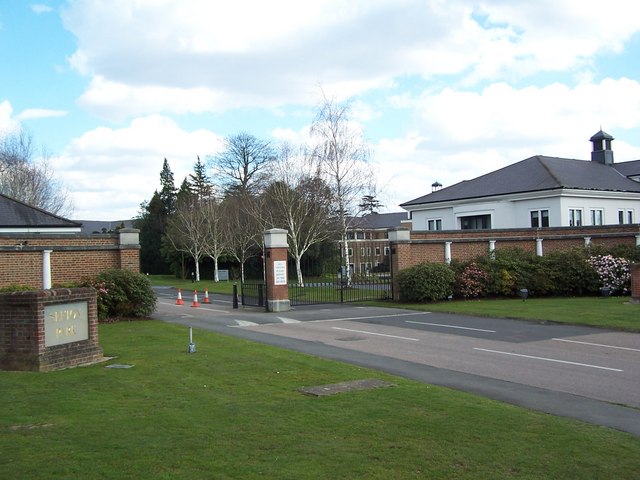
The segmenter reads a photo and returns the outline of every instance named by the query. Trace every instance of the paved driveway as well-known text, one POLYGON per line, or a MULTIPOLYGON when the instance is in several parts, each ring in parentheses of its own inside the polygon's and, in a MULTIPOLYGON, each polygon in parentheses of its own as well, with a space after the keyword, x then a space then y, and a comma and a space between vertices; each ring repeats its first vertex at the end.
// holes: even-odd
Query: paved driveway
POLYGON ((191 299, 186 297, 184 306, 175 306, 175 290, 157 289, 159 299, 156 318, 172 322, 224 333, 307 353, 360 365, 432 384, 447 386, 534 409, 608 426, 640 435, 640 335, 582 327, 527 322, 349 305, 298 307, 290 312, 272 313, 251 309, 232 310, 229 298, 213 295, 211 304, 195 308, 190 307, 191 299))

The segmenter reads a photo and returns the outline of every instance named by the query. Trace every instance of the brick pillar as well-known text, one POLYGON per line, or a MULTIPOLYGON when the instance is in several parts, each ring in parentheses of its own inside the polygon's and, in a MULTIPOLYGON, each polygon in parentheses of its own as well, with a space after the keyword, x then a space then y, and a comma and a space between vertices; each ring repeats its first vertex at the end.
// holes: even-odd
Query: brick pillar
POLYGON ((128 270, 136 273, 140 272, 140 254, 139 233, 139 229, 129 229, 125 228, 119 230, 119 269, 128 270))
POLYGON ((275 228, 265 231, 263 235, 265 250, 265 268, 267 299, 267 310, 273 312, 290 311, 290 302, 288 292, 288 273, 287 269, 288 255, 288 251, 287 234, 286 230, 275 228))
POLYGON ((631 265, 631 302, 640 304, 640 263, 635 263, 631 265))
POLYGON ((397 273, 404 268, 411 266, 409 263, 410 251, 410 230, 402 227, 388 232, 388 237, 390 245, 390 257, 391 255, 390 267, 393 286, 392 284, 393 299, 397 301, 399 298, 399 290, 397 282, 397 273))

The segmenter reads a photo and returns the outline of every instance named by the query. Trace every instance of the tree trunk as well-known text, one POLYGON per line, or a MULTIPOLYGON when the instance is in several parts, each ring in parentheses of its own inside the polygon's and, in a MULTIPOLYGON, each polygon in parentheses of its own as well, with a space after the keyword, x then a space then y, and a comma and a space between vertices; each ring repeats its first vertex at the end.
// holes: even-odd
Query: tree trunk
POLYGON ((304 287, 304 283, 301 268, 301 258, 299 257, 295 257, 296 272, 298 281, 298 286, 300 287, 304 287))

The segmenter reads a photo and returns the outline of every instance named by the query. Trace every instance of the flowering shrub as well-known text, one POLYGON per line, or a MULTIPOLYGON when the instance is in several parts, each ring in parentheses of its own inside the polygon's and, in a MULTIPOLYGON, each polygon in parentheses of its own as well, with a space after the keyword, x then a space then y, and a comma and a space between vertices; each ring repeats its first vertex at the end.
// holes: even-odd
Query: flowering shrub
POLYGON ((462 270, 457 279, 457 294, 463 298, 477 298, 486 295, 487 291, 487 287, 489 280, 489 275, 474 262, 473 262, 462 270))
POLYGON ((603 288, 609 288, 611 293, 628 294, 630 290, 630 283, 631 279, 630 268, 630 264, 629 260, 622 258, 618 258, 611 255, 600 255, 587 258, 587 263, 595 270, 599 277, 603 288))
POLYGON ((98 320, 103 322, 120 318, 141 317, 147 317, 155 310, 156 298, 148 278, 142 274, 116 269, 111 269, 102 272, 95 278, 84 281, 82 286, 89 286, 95 288, 97 292, 97 298, 98 320))

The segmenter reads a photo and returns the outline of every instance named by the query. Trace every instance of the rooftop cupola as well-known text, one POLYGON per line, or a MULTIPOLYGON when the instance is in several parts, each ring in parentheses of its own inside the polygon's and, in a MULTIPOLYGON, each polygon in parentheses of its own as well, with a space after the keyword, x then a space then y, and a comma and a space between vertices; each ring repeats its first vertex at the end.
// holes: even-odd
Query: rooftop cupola
POLYGON ((589 138, 593 145, 593 149, 591 155, 591 160, 602 164, 612 166, 614 162, 613 152, 611 146, 611 142, 615 139, 612 136, 601 130, 589 138))

